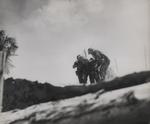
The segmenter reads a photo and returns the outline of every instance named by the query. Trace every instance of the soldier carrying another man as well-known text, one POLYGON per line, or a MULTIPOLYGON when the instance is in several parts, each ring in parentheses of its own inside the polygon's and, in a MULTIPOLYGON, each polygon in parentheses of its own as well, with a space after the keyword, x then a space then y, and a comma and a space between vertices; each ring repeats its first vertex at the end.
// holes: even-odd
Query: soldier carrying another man
POLYGON ((110 61, 108 57, 98 50, 97 50, 90 48, 88 50, 88 54, 91 54, 93 58, 88 59, 84 57, 79 55, 78 57, 77 55, 77 61, 74 63, 73 68, 75 68, 76 66, 77 70, 76 73, 79 79, 79 82, 85 84, 87 83, 87 79, 89 75, 90 83, 92 84, 96 82, 96 83, 100 82, 104 80, 106 75, 106 72, 110 63, 110 61))
POLYGON ((99 82, 104 80, 106 75, 106 72, 110 63, 110 61, 108 57, 101 52, 101 51, 90 48, 88 50, 88 54, 91 54, 95 61, 95 72, 96 76, 94 77, 96 77, 96 81, 99 82))

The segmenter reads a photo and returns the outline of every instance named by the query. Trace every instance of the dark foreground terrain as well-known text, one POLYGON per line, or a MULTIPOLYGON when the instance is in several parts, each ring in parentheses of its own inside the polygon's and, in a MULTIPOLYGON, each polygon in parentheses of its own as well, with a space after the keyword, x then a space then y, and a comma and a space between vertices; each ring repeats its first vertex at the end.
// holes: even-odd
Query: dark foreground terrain
POLYGON ((150 83, 145 83, 147 84, 142 84, 137 86, 133 86, 128 88, 122 88, 122 89, 105 92, 101 90, 95 93, 89 93, 81 96, 75 97, 69 99, 61 100, 53 102, 49 102, 41 104, 34 105, 22 110, 16 110, 0 113, 0 124, 150 124, 150 83))
POLYGON ((99 82, 99 83, 95 85, 83 86, 73 86, 57 87, 47 83, 42 84, 36 81, 31 81, 23 79, 17 79, 9 78, 5 80, 4 89, 4 90, 3 111, 7 111, 15 109, 23 109, 27 107, 35 104, 44 103, 50 101, 56 101, 62 99, 71 98, 76 96, 80 96, 89 93, 94 93, 102 89, 104 89, 104 91, 109 91, 123 88, 141 84, 146 83, 150 81, 150 71, 143 71, 145 72, 133 73, 122 77, 118 77, 111 81, 105 82, 99 82))

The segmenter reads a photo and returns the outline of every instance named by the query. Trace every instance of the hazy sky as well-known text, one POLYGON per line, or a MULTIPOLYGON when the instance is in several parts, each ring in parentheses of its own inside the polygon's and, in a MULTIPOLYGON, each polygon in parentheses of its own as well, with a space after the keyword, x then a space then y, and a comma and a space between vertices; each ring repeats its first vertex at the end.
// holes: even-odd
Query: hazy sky
POLYGON ((105 53, 111 60, 111 67, 118 76, 137 71, 144 70, 148 62, 150 54, 150 51, 148 51, 150 39, 149 34, 150 4, 149 0, 0 0, 0 28, 6 30, 10 36, 16 37, 19 47, 17 52, 17 56, 12 59, 15 66, 15 68, 11 70, 10 76, 18 78, 24 78, 32 80, 38 80, 42 82, 46 81, 55 85, 77 84, 78 81, 72 66, 78 54, 83 54, 83 50, 90 47, 98 49, 105 53), (118 67, 118 71, 116 68, 116 63, 118 67))

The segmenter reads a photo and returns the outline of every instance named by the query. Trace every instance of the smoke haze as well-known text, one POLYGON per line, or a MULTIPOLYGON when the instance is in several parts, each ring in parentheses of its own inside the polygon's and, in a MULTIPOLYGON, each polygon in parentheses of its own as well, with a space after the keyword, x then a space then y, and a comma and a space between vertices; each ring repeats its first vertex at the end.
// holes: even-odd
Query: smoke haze
MULTIPOLYGON (((19 48, 17 52, 18 56, 13 58, 13 63, 16 67, 12 71, 11 76, 21 78, 25 78, 33 80, 47 81, 56 85, 74 84, 78 82, 75 72, 76 71, 71 68, 78 54, 83 54, 83 50, 92 47, 103 51, 111 60, 111 66, 118 75, 122 75, 128 73, 145 69, 145 61, 144 54, 148 56, 149 52, 148 47, 149 49, 149 5, 150 5, 148 0, 84 0, 15 0, 0 0, 0 28, 6 30, 10 35, 15 37, 19 45, 19 48), (144 53, 144 46, 147 46, 147 52, 144 53), (118 66, 118 70, 116 69, 116 65, 118 66)), ((146 61, 149 62, 150 58, 147 58, 146 61)))

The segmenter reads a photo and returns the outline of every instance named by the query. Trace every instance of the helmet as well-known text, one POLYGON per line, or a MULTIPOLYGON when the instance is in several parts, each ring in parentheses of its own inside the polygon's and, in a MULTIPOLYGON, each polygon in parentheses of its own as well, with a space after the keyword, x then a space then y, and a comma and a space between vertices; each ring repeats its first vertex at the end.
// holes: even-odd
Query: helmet
POLYGON ((90 53, 94 51, 94 49, 92 48, 88 48, 88 53, 90 53))
POLYGON ((81 55, 77 55, 77 59, 81 58, 81 55))

